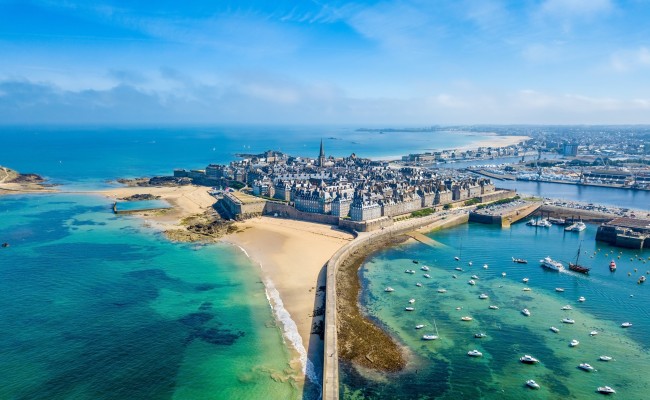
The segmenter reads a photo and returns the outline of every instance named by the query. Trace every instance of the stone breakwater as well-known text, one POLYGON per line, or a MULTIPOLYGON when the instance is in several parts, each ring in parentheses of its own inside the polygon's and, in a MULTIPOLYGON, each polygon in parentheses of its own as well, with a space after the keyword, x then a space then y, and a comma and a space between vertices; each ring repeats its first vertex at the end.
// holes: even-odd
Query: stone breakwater
MULTIPOLYGON (((426 217, 404 221, 383 230, 361 234, 354 240, 337 251, 327 264, 327 273, 324 358, 323 373, 323 400, 335 400, 339 398, 339 351, 345 352, 345 360, 362 360, 366 367, 369 362, 371 368, 378 366, 391 366, 383 360, 383 353, 369 355, 363 351, 374 347, 368 343, 367 347, 364 342, 378 341, 377 337, 364 332, 345 332, 346 329, 373 326, 377 332, 392 343, 392 350, 397 350, 402 358, 404 353, 391 337, 360 313, 358 299, 360 287, 357 271, 358 267, 365 257, 377 249, 377 245, 387 245, 400 241, 399 237, 405 233, 415 230, 431 231, 461 224, 468 221, 468 212, 458 212, 445 215, 433 215, 426 217), (356 288, 356 292, 348 293, 356 300, 351 304, 338 304, 337 296, 340 292, 338 285, 339 279, 344 276, 355 277, 356 283, 342 283, 348 290, 356 288), (345 319, 340 316, 343 314, 364 320, 368 323, 359 322, 346 327, 342 324, 345 319), (354 337, 362 342, 360 349, 353 348, 354 344, 342 341, 349 337, 354 337), (339 268, 346 270, 346 266, 352 268, 353 273, 349 274, 340 273, 339 268), (341 341, 339 341, 339 333, 341 333, 341 341), (354 308, 350 311, 345 307, 354 308)), ((389 371, 393 368, 385 368, 381 371, 389 371)), ((398 364, 403 367, 405 360, 398 364)))

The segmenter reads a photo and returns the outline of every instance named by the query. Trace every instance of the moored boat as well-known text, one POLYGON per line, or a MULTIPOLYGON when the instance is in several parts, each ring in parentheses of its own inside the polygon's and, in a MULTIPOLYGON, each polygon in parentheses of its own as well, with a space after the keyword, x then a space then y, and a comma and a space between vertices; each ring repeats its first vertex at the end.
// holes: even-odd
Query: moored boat
POLYGON ((512 257, 512 260, 514 263, 527 264, 527 260, 519 258, 516 258, 512 257))
POLYGON ((496 310, 500 308, 499 307, 495 305, 490 305, 489 308, 490 309, 496 310))
POLYGON ((434 335, 430 334, 432 335, 424 335, 422 336, 422 340, 434 340, 438 339, 438 336, 434 335))
POLYGON ((416 284, 417 287, 422 287, 422 283, 418 282, 416 284))
POLYGON ((534 364, 539 363, 539 360, 529 355, 524 355, 524 356, 520 358, 520 362, 528 364, 534 364))
POLYGON ((610 356, 605 355, 601 355, 599 358, 600 361, 604 361, 607 362, 612 360, 613 358, 610 356))
POLYGON ((431 277, 430 275, 425 273, 426 274, 423 274, 424 277, 428 279, 432 278, 431 277))
POLYGON ((580 296, 578 299, 579 302, 583 302, 587 300, 586 299, 584 296, 580 296))
POLYGON ((483 267, 484 269, 488 269, 488 265, 486 264, 484 264, 483 267))
POLYGON ((462 319, 460 320, 465 321, 472 321, 472 317, 468 316, 464 316, 460 318, 462 319))
POLYGON ((413 311, 416 309, 413 307, 405 307, 405 311, 413 311))
POLYGON ((578 340, 574 339, 569 343, 570 348, 571 347, 575 347, 579 345, 581 343, 578 340))
POLYGON ((586 225, 584 222, 580 221, 578 221, 564 228, 566 229, 563 230, 567 231, 576 232, 580 232, 586 229, 586 225))
POLYGON ((439 293, 446 293, 447 291, 446 289, 442 288, 441 288, 436 291, 439 293))
POLYGON ((562 319, 562 322, 566 324, 574 324, 575 322, 575 320, 569 318, 566 318, 562 319))
POLYGON ((422 324, 418 324, 420 325, 416 325, 415 328, 416 329, 420 329, 424 327, 424 325, 422 324))
POLYGON ((595 370, 596 369, 589 364, 587 363, 581 363, 579 366, 579 368, 584 370, 590 372, 595 370))
POLYGON ((621 324, 621 327, 626 328, 631 327, 633 324, 629 322, 625 322, 621 324))
POLYGON ((531 291, 532 289, 528 287, 524 287, 523 289, 522 287, 522 291, 531 291))
POLYGON ((608 386, 604 386, 602 387, 598 387, 597 390, 599 393, 604 394, 613 394, 617 392, 612 388, 608 386))
POLYGON ((383 290, 386 292, 393 292, 395 289, 389 286, 390 287, 387 287, 383 290))
POLYGON ((615 271, 617 267, 615 261, 613 260, 612 259, 609 265, 609 268, 611 272, 614 272, 615 271))
POLYGON ((480 278, 476 275, 472 275, 471 278, 477 280, 480 278))
POLYGON ((415 271, 413 270, 407 269, 403 272, 410 274, 415 274, 415 271))
POLYGON ((531 314, 529 310, 525 308, 521 311, 522 314, 526 316, 530 316, 531 314))
POLYGON ((637 283, 640 284, 646 281, 646 276, 644 275, 642 275, 639 279, 637 283))
POLYGON ((527 381, 526 380, 526 385, 531 388, 534 389, 540 389, 540 385, 533 380, 532 379, 527 381))
POLYGON ((429 271, 431 269, 427 266, 425 265, 421 267, 421 270, 425 271, 429 271))
POLYGON ((470 350, 467 354, 472 357, 481 357, 483 354, 479 351, 475 349, 474 350, 470 350))
POLYGON ((483 293, 479 295, 479 299, 487 299, 490 297, 487 294, 483 293))
POLYGON ((481 332, 479 333, 474 334, 474 337, 477 338, 485 338, 487 335, 484 333, 481 332))
POLYGON ((413 299, 412 297, 408 302, 411 304, 413 304, 415 301, 414 297, 413 299))
POLYGON ((570 305, 566 305, 561 308, 563 310, 572 310, 572 307, 570 305))
POLYGON ((555 291, 558 292, 564 292, 564 288, 555 288, 555 291))
POLYGON ((550 329, 552 331, 555 333, 559 333, 559 329, 553 326, 551 326, 550 329))
POLYGON ((469 280, 468 283, 470 285, 475 285, 475 281, 473 280, 469 280))

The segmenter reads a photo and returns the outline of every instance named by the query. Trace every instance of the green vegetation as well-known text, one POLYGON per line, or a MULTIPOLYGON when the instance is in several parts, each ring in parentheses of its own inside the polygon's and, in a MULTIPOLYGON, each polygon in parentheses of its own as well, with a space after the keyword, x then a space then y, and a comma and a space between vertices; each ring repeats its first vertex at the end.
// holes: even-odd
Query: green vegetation
POLYGON ((448 203, 444 205, 443 208, 444 210, 448 210, 454 207, 453 206, 451 203, 448 203))
POLYGON ((464 202, 464 206, 470 206, 481 203, 480 202, 480 199, 476 198, 472 198, 464 202))
POLYGON ((414 218, 423 217, 430 215, 434 213, 434 210, 430 208, 423 208, 425 209, 418 210, 411 213, 411 217, 416 217, 414 218))

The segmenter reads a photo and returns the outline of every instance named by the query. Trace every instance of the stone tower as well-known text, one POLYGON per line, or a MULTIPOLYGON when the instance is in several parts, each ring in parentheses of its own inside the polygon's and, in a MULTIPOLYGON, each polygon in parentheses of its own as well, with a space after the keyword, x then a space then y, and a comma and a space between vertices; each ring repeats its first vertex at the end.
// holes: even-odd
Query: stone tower
POLYGON ((323 167, 325 162, 325 155, 324 151, 323 142, 321 138, 320 146, 320 150, 318 160, 318 165, 319 167, 323 167))

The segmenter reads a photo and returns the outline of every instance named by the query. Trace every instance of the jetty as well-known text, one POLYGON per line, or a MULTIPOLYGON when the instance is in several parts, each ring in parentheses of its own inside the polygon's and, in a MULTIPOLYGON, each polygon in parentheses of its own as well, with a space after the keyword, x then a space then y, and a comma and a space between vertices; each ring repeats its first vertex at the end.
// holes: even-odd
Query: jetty
POLYGON ((428 237, 421 233, 416 231, 411 231, 413 232, 409 232, 405 233, 405 235, 410 237, 421 243, 429 246, 435 248, 440 248, 445 247, 445 245, 428 237))

